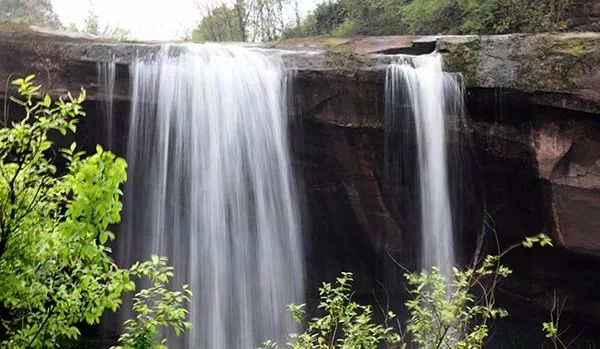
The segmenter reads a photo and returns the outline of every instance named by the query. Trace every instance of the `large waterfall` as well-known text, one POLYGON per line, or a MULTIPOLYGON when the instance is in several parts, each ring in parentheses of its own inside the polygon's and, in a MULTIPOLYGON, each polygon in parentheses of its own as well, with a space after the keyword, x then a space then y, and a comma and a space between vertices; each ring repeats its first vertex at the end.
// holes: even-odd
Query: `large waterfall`
POLYGON ((447 132, 453 125, 457 125, 462 113, 463 98, 460 84, 455 75, 442 72, 442 61, 439 53, 417 57, 401 56, 398 63, 390 64, 387 69, 385 85, 386 125, 391 131, 390 136, 407 137, 416 137, 416 139, 401 140, 396 142, 386 140, 386 152, 391 144, 408 147, 416 142, 416 159, 409 159, 415 152, 409 148, 401 150, 407 155, 401 161, 408 161, 403 164, 393 164, 386 169, 387 177, 396 176, 412 177, 397 180, 409 185, 414 184, 418 186, 412 202, 403 202, 402 205, 415 205, 420 208, 417 215, 420 221, 413 226, 420 228, 421 245, 420 252, 420 267, 425 268, 435 266, 445 275, 450 276, 452 268, 456 263, 453 228, 454 226, 449 187, 449 158, 454 157, 449 152, 447 132), (410 128, 410 132, 404 132, 403 128, 410 128))
POLYGON ((163 46, 157 57, 139 57, 131 68, 132 100, 126 158, 129 163, 129 177, 124 196, 125 204, 119 249, 120 259, 126 263, 148 258, 152 254, 167 255, 175 268, 176 284, 189 283, 194 294, 189 314, 194 328, 178 347, 222 349, 251 349, 270 338, 285 343, 285 335, 297 329, 286 312, 286 304, 303 301, 303 258, 298 207, 296 200, 287 136, 286 83, 287 75, 279 59, 265 54, 258 50, 232 46, 208 45, 163 46))

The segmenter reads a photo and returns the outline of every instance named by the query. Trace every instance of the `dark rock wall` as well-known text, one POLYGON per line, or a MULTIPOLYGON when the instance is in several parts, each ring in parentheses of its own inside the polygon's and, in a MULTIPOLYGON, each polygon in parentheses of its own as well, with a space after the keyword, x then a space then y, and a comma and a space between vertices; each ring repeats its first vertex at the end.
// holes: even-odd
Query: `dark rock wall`
MULTIPOLYGON (((515 91, 476 89, 468 91, 467 100, 473 134, 474 144, 485 193, 486 206, 503 247, 517 242, 525 236, 544 232, 553 236, 556 242, 558 237, 557 223, 553 215, 553 206, 557 204, 575 210, 580 210, 569 202, 557 197, 554 185, 541 175, 543 166, 538 165, 539 154, 535 145, 536 131, 541 128, 558 129, 563 122, 582 125, 591 122, 597 126, 599 121, 588 120, 591 115, 536 105, 527 100, 527 96, 515 91)), ((600 317, 596 316, 600 300, 598 289, 600 282, 600 262, 590 254, 559 243, 556 247, 543 249, 519 249, 507 256, 505 261, 513 270, 513 275, 500 285, 498 292, 499 301, 510 310, 511 316, 497 324, 497 340, 494 347, 542 347, 543 339, 539 335, 540 323, 547 321, 555 292, 565 304, 563 324, 571 327, 566 336, 577 336, 580 331, 584 331, 578 344, 586 348, 599 341, 595 329, 600 323, 600 317), (503 342, 510 338, 513 342, 503 342)), ((586 223, 580 218, 577 230, 587 236, 595 233, 594 229, 584 232, 587 225, 598 220, 597 215, 591 215, 586 223)), ((586 197, 597 195, 594 191, 585 190, 579 195, 571 192, 568 200, 577 202, 586 197)), ((554 136, 543 141, 548 146, 555 146, 561 142, 554 136)), ((491 249, 494 245, 488 241, 488 245, 491 249)))
MULTIPOLYGON (((554 294, 565 301, 564 322, 571 325, 568 335, 576 336, 585 329, 579 340, 582 346, 600 342, 593 329, 600 324, 598 309, 600 305, 600 262, 596 257, 598 210, 597 190, 590 184, 600 152, 596 152, 598 119, 594 115, 538 105, 532 102, 529 95, 515 90, 470 88, 467 92, 468 127, 466 131, 472 150, 462 166, 470 167, 468 173, 454 173, 454 176, 468 176, 467 181, 477 188, 453 204, 462 206, 461 216, 466 222, 456 236, 465 263, 472 257, 484 214, 497 234, 502 247, 517 243, 525 237, 544 232, 555 237, 558 247, 546 249, 519 250, 505 259, 515 273, 500 288, 498 293, 501 304, 513 311, 511 317, 495 324, 493 347, 502 348, 541 347, 544 340, 540 333, 541 323, 548 320, 554 294), (539 148, 561 146, 560 137, 540 138, 541 130, 548 129, 570 136, 552 167, 539 148), (544 168, 552 168, 553 178, 544 175, 544 168), (568 177, 566 167, 578 174, 568 177)), ((315 79, 311 76, 298 76, 295 88, 296 105, 301 111, 302 146, 296 148, 297 164, 303 179, 308 216, 309 246, 309 292, 314 291, 320 282, 333 279, 340 271, 348 270, 357 272, 359 297, 374 304, 375 295, 383 297, 386 291, 394 290, 396 298, 392 305, 399 306, 402 298, 402 269, 394 264, 391 257, 407 268, 414 269, 418 256, 418 235, 407 221, 406 209, 415 203, 403 201, 406 197, 390 189, 383 177, 385 133, 383 129, 382 85, 324 74, 315 79)), ((493 253, 496 249, 491 230, 487 229, 484 251, 493 253)), ((462 191, 455 188, 454 199, 462 191)))

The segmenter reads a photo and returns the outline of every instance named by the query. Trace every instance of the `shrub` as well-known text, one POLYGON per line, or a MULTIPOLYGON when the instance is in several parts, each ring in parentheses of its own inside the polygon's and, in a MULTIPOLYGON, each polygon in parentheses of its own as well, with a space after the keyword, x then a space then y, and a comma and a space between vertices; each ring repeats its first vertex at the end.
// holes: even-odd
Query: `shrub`
MULTIPOLYGON (((352 300, 352 289, 351 284, 353 280, 352 274, 345 272, 332 283, 324 283, 319 290, 321 301, 318 308, 324 311, 325 315, 308 321, 306 331, 301 334, 291 334, 288 346, 293 349, 317 349, 350 348, 377 349, 380 345, 385 344, 391 349, 405 348, 402 337, 390 327, 385 327, 374 322, 372 315, 372 308, 368 306, 362 306, 352 300)), ((289 309, 296 321, 301 324, 304 313, 304 305, 290 305, 289 309)), ((268 340, 264 345, 270 348, 277 348, 277 344, 268 340)), ((390 321, 396 315, 389 311, 387 317, 390 321)))
MULTIPOLYGON (((509 313, 504 309, 495 306, 495 288, 500 280, 509 276, 512 271, 500 263, 501 259, 505 254, 518 247, 551 246, 551 241, 544 233, 537 236, 527 238, 518 244, 511 246, 497 255, 489 255, 467 270, 453 269, 453 277, 450 281, 436 267, 417 273, 406 274, 411 298, 405 304, 410 315, 405 326, 413 343, 423 349, 480 349, 488 335, 488 320, 505 317, 509 313)), ((333 283, 324 283, 319 290, 321 301, 318 308, 324 311, 324 315, 308 321, 305 332, 298 334, 291 334, 288 346, 294 349, 333 349, 338 348, 375 349, 385 345, 389 348, 406 348, 399 324, 397 328, 387 327, 387 321, 396 317, 389 310, 384 326, 374 323, 371 307, 360 305, 352 300, 352 274, 346 272, 333 283)), ((289 308, 296 321, 301 322, 304 311, 304 305, 290 305, 289 308)), ((549 324, 544 324, 544 329, 550 338, 553 334, 549 324)), ((264 344, 271 348, 277 348, 277 343, 269 341, 264 344)))

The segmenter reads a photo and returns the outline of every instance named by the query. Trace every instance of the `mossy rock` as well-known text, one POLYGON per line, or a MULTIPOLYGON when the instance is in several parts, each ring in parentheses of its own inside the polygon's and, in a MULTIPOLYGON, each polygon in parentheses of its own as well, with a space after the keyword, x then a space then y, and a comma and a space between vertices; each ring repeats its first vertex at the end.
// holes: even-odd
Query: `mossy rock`
POLYGON ((519 73, 520 79, 517 86, 526 89, 546 89, 550 86, 559 91, 578 89, 586 85, 585 80, 594 75, 600 64, 600 55, 598 51, 599 39, 582 34, 580 35, 544 35, 531 40, 525 45, 516 54, 515 60, 521 63, 519 73))
POLYGON ((467 86, 475 86, 479 85, 479 61, 481 54, 481 43, 479 38, 469 38, 468 40, 456 43, 445 42, 440 45, 444 47, 443 54, 444 70, 451 72, 460 73, 463 77, 467 86))

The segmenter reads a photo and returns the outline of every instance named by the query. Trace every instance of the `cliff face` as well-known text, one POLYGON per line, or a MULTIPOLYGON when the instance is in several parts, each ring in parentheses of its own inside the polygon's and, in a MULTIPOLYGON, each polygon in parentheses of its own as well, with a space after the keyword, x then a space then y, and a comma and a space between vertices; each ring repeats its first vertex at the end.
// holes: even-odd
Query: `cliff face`
MULTIPOLYGON (((551 226, 557 241, 564 247, 574 252, 599 257, 600 251, 596 242, 600 236, 598 230, 600 222, 596 219, 581 219, 581 217, 595 217, 600 208, 600 150, 599 146, 600 76, 600 35, 592 33, 548 35, 491 37, 475 38, 443 38, 437 43, 440 50, 447 52, 446 60, 448 69, 465 73, 468 87, 516 91, 527 100, 524 106, 527 111, 520 111, 521 116, 515 120, 528 128, 518 139, 532 156, 533 167, 537 176, 544 185, 551 226)), ((503 99, 503 93, 499 92, 499 97, 503 99)), ((488 137, 495 137, 490 133, 488 137)))
POLYGON ((438 49, 446 55, 446 65, 448 70, 463 73, 467 81, 467 86, 490 88, 511 88, 530 94, 529 98, 537 104, 593 113, 600 113, 600 53, 598 49, 600 42, 599 33, 566 33, 562 34, 515 35, 483 37, 468 36, 464 37, 443 37, 438 40, 438 49))
MULTIPOLYGON (((414 43, 432 42, 443 55, 446 69, 461 73, 465 79, 473 136, 487 154, 501 159, 519 159, 531 167, 532 175, 545 184, 549 221, 558 241, 566 248, 584 254, 600 256, 593 242, 598 240, 598 220, 573 220, 578 214, 591 215, 599 209, 598 194, 600 190, 598 136, 600 99, 600 34, 592 33, 571 34, 509 35, 505 36, 473 37, 408 38, 414 43)), ((336 43, 331 49, 361 60, 357 69, 341 64, 330 69, 300 71, 298 82, 299 103, 305 119, 344 127, 381 129, 383 105, 382 99, 383 71, 377 69, 390 58, 372 55, 367 63, 358 53, 373 52, 414 52, 415 48, 397 38, 365 38, 336 43)))
MULTIPOLYGON (((584 319, 598 326, 600 318, 596 315, 600 305, 597 286, 600 281, 599 266, 600 180, 598 168, 600 164, 599 131, 600 35, 591 33, 478 37, 409 38, 423 42, 433 42, 444 56, 446 69, 460 73, 465 77, 467 106, 475 167, 472 183, 481 186, 480 203, 474 209, 486 210, 503 244, 520 241, 524 236, 545 232, 553 236, 558 247, 547 251, 527 251, 511 256, 508 261, 515 271, 512 280, 500 289, 502 300, 519 308, 512 318, 533 330, 544 316, 542 309, 551 307, 552 289, 568 299, 567 308, 574 315, 570 320, 575 324, 584 319), (542 317, 532 320, 533 313, 542 317)), ((389 279, 385 258, 377 258, 391 251, 407 266, 415 255, 415 237, 394 208, 401 198, 393 195, 383 181, 383 73, 373 73, 372 69, 387 62, 388 57, 370 55, 371 63, 364 63, 364 52, 410 52, 415 49, 396 38, 363 38, 359 40, 322 44, 331 50, 357 56, 367 68, 353 70, 340 65, 334 69, 299 72, 296 97, 305 123, 312 125, 304 134, 305 138, 316 136, 315 129, 328 131, 318 135, 321 146, 306 156, 314 162, 309 164, 309 178, 315 178, 314 168, 328 168, 337 175, 335 189, 327 191, 328 195, 338 195, 329 208, 333 213, 325 213, 319 208, 320 215, 333 217, 343 202, 349 208, 343 216, 379 218, 348 224, 347 235, 364 237, 359 246, 368 246, 367 241, 376 241, 370 274, 389 279), (377 181, 376 187, 365 184, 377 181)), ((525 340, 530 336, 529 330, 516 331, 513 324, 506 325, 504 334, 525 340)), ((476 229, 475 225, 462 242, 467 254, 472 253, 476 229)), ((370 264, 346 255, 346 266, 353 260, 362 263, 354 268, 358 270, 370 264)), ((322 193, 321 186, 307 185, 313 192, 322 193)), ((532 347, 540 346, 536 338, 530 338, 532 347)), ((329 262, 339 261, 341 257, 335 255, 329 262)), ((329 220, 331 228, 341 226, 329 220)))
MULTIPOLYGON (((551 305, 553 289, 567 299, 566 316, 575 326, 600 326, 600 203, 600 33, 579 33, 474 37, 376 37, 345 39, 321 38, 260 46, 281 56, 289 69, 294 72, 293 103, 296 116, 292 128, 295 165, 305 198, 309 251, 309 289, 315 289, 321 281, 330 279, 341 270, 355 270, 359 275, 359 287, 366 300, 381 280, 393 299, 401 299, 401 272, 388 256, 407 266, 414 264, 418 240, 405 215, 414 214, 384 180, 384 156, 383 101, 385 66, 396 58, 390 54, 422 54, 437 50, 443 54, 447 70, 461 73, 465 79, 469 126, 466 132, 473 150, 464 165, 469 168, 474 188, 462 203, 468 228, 459 236, 465 260, 471 256, 485 212, 504 246, 539 232, 550 233, 558 246, 552 249, 518 251, 506 261, 516 272, 500 290, 500 298, 505 304, 518 306, 510 322, 498 324, 498 331, 537 347, 537 332, 551 305), (521 321, 532 326, 517 326, 521 321)), ((128 65, 135 54, 156 54, 159 44, 101 42, 84 37, 69 37, 0 26, 0 79, 36 72, 55 95, 86 87, 92 100, 102 100, 105 91, 97 82, 97 63, 106 61, 113 56, 118 65, 115 92, 117 113, 128 113, 129 83, 128 65)), ((91 144, 101 139, 93 134, 102 121, 91 112, 83 127, 91 144)), ((5 84, 0 84, 0 95, 6 94, 5 84)), ((586 338, 597 341, 592 332, 586 338)), ((512 347, 501 341, 498 347, 512 347)), ((127 126, 123 121, 123 136, 127 126)))

